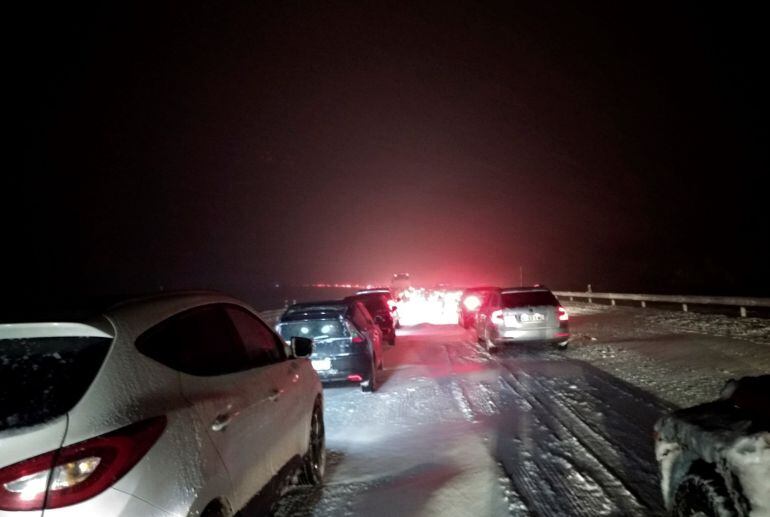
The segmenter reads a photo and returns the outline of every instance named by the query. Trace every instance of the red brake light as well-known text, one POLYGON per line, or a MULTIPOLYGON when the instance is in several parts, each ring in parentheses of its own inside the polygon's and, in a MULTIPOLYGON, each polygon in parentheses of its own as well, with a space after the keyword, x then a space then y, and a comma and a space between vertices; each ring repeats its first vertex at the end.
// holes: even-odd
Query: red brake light
POLYGON ((558 319, 561 321, 567 321, 569 320, 569 316, 565 308, 560 306, 558 308, 558 319))
POLYGON ((360 334, 352 337, 352 343, 358 344, 366 342, 365 341, 365 340, 360 334))
POLYGON ((167 421, 165 415, 130 425, 109 433, 25 460, 0 469, 0 510, 14 511, 50 509, 67 506, 81 502, 94 496, 111 486, 133 468, 159 438, 165 428, 167 421))
POLYGON ((478 309, 481 304, 481 300, 476 295, 471 295, 466 297, 463 303, 467 310, 474 311, 478 309))
POLYGON ((501 310, 495 310, 490 314, 490 318, 493 323, 503 323, 504 321, 503 315, 503 311, 501 310))

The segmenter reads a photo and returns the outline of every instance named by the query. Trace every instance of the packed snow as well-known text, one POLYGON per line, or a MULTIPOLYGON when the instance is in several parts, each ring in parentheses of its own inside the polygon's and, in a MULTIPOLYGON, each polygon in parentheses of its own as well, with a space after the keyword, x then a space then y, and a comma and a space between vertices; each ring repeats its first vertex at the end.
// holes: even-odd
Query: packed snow
POLYGON ((478 346, 472 333, 454 325, 418 325, 401 328, 396 346, 386 351, 383 383, 379 391, 368 395, 352 384, 325 388, 325 413, 329 462, 325 484, 318 488, 296 487, 282 499, 277 516, 399 515, 407 516, 660 515, 664 512, 653 440, 653 423, 668 410, 714 399, 727 378, 770 372, 770 322, 745 318, 724 319, 710 315, 682 314, 650 309, 568 303, 574 340, 565 352, 542 346, 511 346, 492 356, 478 346))

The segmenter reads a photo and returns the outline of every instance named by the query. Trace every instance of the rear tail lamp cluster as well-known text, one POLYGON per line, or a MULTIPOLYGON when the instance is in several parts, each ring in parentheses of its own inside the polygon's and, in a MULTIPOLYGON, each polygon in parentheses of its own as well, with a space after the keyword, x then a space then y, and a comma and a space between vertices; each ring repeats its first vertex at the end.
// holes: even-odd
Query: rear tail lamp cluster
POLYGON ((492 322, 496 324, 500 324, 504 323, 503 311, 501 310, 495 310, 490 314, 490 318, 492 322))
POLYGON ((13 511, 52 509, 79 503, 100 493, 115 483, 140 461, 161 435, 166 425, 166 417, 162 416, 139 422, 106 434, 28 459, 0 469, 0 510, 13 511))
POLYGON ((558 309, 558 319, 561 321, 568 321, 569 317, 568 313, 564 307, 559 306, 558 309))
POLYGON ((481 301, 479 297, 473 295, 469 295, 464 299, 463 304, 468 311, 474 311, 478 309, 481 305, 481 301))

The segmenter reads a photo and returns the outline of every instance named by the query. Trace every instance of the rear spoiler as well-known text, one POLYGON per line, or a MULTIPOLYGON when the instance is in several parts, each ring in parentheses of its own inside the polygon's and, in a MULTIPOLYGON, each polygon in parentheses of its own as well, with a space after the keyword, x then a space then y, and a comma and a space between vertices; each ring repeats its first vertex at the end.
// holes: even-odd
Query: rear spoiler
POLYGON ((81 323, 67 322, 39 322, 34 323, 24 323, 0 324, 0 339, 20 339, 58 337, 88 337, 113 338, 114 336, 94 326, 81 323))

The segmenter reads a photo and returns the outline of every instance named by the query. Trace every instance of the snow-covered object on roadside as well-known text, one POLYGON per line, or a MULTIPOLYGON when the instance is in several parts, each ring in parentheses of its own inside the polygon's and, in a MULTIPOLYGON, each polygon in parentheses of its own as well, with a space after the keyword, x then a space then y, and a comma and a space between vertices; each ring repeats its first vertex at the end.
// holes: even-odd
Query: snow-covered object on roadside
POLYGON ((656 456, 661 469, 661 486, 666 507, 671 510, 676 503, 676 493, 686 476, 694 474, 717 479, 721 485, 715 492, 719 507, 733 508, 737 515, 756 517, 770 517, 770 430, 768 414, 770 407, 767 403, 769 376, 742 379, 728 385, 723 392, 723 399, 676 411, 660 419, 656 424, 656 456))

